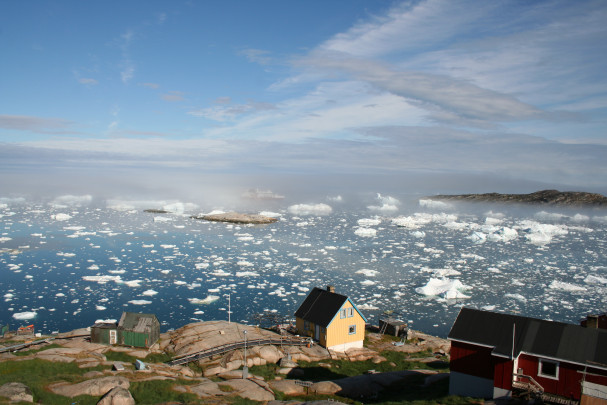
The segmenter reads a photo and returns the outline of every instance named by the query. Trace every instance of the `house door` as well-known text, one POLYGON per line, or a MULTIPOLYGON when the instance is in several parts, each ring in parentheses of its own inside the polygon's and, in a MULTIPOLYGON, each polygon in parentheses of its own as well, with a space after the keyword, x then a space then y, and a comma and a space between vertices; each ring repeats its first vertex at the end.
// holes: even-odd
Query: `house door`
POLYGON ((320 329, 321 331, 320 325, 315 324, 315 332, 314 339, 319 341, 320 339, 320 329))
POLYGON ((109 333, 109 343, 112 344, 116 344, 117 342, 117 331, 115 330, 110 330, 109 333))

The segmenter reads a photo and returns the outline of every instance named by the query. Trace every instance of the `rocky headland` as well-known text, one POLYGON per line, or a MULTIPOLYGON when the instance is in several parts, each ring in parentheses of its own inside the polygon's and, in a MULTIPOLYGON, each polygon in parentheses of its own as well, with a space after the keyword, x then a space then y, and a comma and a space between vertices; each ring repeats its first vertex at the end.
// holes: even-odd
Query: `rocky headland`
POLYGON ((277 222, 277 218, 270 217, 257 214, 246 214, 234 212, 227 212, 229 213, 211 214, 207 215, 191 216, 193 219, 210 221, 221 222, 233 223, 240 224, 268 224, 272 223, 277 222))
MULTIPOLYGON (((250 370, 248 378, 243 378, 242 366, 245 362, 244 350, 237 349, 184 365, 171 366, 165 363, 168 359, 243 340, 245 330, 248 339, 279 338, 277 333, 256 327, 222 321, 211 321, 189 324, 179 329, 161 334, 160 340, 148 350, 91 343, 84 329, 60 335, 36 346, 23 349, 21 353, 0 353, 0 363, 14 362, 14 368, 31 360, 75 365, 79 371, 74 375, 46 376, 42 387, 30 382, 30 378, 0 379, 0 404, 5 399, 26 402, 40 401, 35 394, 41 390, 66 398, 66 402, 83 395, 95 397, 98 404, 135 404, 133 386, 143 382, 163 381, 174 395, 188 395, 201 403, 229 404, 237 396, 265 403, 280 404, 276 399, 278 393, 291 404, 306 402, 306 394, 348 397, 357 399, 375 396, 413 378, 425 386, 433 384, 449 375, 428 367, 419 367, 411 370, 403 368, 396 359, 386 360, 387 353, 396 352, 417 364, 442 363, 441 369, 447 368, 450 342, 417 332, 410 333, 406 344, 393 345, 396 339, 368 331, 365 348, 350 349, 343 353, 331 352, 317 345, 304 346, 272 345, 256 346, 247 348, 246 363, 250 370), (358 375, 341 375, 338 361, 357 362, 366 370, 358 375), (324 368, 336 378, 321 380, 313 377, 324 368), (135 358, 145 361, 146 370, 137 370, 133 365, 135 358), (257 366, 272 371, 271 375, 259 374, 257 366), (367 368, 380 369, 385 372, 376 372, 367 368), (302 385, 298 381, 308 382, 302 385)), ((14 336, 7 339, 0 339, 0 346, 8 346, 21 337, 14 336)))
POLYGON ((578 206, 601 207, 607 207, 607 197, 600 194, 584 192, 573 192, 571 191, 563 192, 556 190, 543 190, 527 194, 507 194, 495 193, 473 194, 451 195, 438 195, 426 197, 428 199, 434 200, 449 201, 484 202, 508 203, 544 205, 565 206, 578 206))

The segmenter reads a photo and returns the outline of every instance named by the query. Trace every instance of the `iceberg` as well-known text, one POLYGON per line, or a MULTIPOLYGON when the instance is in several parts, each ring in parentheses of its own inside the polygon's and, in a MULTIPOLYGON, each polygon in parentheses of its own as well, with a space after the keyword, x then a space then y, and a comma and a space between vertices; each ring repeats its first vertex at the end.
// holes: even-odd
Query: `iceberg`
POLYGON ((549 288, 553 289, 566 291, 573 292, 577 292, 586 291, 586 288, 581 286, 575 285, 570 283, 553 280, 549 286, 549 288))
POLYGON ((17 320, 28 320, 32 319, 36 317, 37 313, 32 311, 25 311, 27 312, 22 312, 14 313, 12 317, 17 320))
POLYGON ((364 237, 374 237, 377 235, 377 231, 376 229, 368 228, 357 228, 354 233, 359 236, 364 237))
POLYGON ((441 296, 447 299, 452 299, 469 298, 471 297, 463 293, 463 291, 470 289, 458 280, 431 278, 425 286, 416 288, 415 291, 421 295, 432 296, 441 296))
POLYGON ((152 303, 152 301, 144 300, 131 300, 127 302, 133 305, 147 305, 152 303))
POLYGON ((188 298, 188 300, 191 304, 198 305, 205 305, 210 304, 220 299, 220 297, 215 295, 208 295, 207 297, 203 299, 195 298, 188 298))
POLYGON ((332 209, 329 205, 322 203, 316 204, 299 204, 293 205, 288 207, 288 211, 292 214, 297 215, 327 215, 332 213, 332 209))

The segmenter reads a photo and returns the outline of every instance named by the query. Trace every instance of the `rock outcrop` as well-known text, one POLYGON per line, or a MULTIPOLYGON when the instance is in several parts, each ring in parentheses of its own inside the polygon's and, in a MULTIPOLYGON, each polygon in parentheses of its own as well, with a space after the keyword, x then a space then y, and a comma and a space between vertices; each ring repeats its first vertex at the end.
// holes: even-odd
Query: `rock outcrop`
POLYGON ((427 197, 432 200, 446 200, 476 202, 518 203, 525 204, 568 206, 594 206, 607 207, 607 197, 600 194, 583 192, 561 192, 557 190, 543 190, 528 194, 504 194, 496 193, 474 194, 452 195, 439 195, 427 197))
POLYGON ((68 384, 63 382, 52 384, 48 387, 53 393, 69 397, 75 397, 81 395, 100 396, 104 395, 116 387, 121 387, 128 390, 130 386, 129 380, 127 378, 118 376, 109 376, 85 381, 75 384, 68 384))
POLYGON ((102 397, 100 401, 96 405, 135 405, 135 401, 130 392, 126 389, 122 387, 115 387, 102 397))
POLYGON ((33 402, 33 396, 32 392, 28 386, 22 383, 16 382, 11 382, 0 386, 0 397, 8 398, 9 401, 14 402, 33 402))
POLYGON ((268 224, 272 223, 277 222, 277 218, 269 217, 256 214, 245 214, 233 212, 228 213, 216 214, 197 216, 193 216, 190 218, 209 221, 222 222, 234 223, 239 224, 268 224))
POLYGON ((223 386, 229 386, 238 396, 257 401, 270 401, 275 399, 273 392, 266 381, 248 378, 250 379, 235 379, 222 382, 218 385, 223 386))

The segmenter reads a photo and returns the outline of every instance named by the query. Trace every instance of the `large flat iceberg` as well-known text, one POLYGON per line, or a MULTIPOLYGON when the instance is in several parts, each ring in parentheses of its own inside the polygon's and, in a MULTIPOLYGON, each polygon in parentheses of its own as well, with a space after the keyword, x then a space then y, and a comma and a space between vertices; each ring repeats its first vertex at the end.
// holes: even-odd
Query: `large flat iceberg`
POLYGON ((453 280, 445 278, 441 279, 431 278, 425 286, 416 288, 415 291, 420 294, 428 296, 440 296, 447 299, 456 299, 471 298, 463 292, 470 288, 462 284, 460 280, 453 280))

